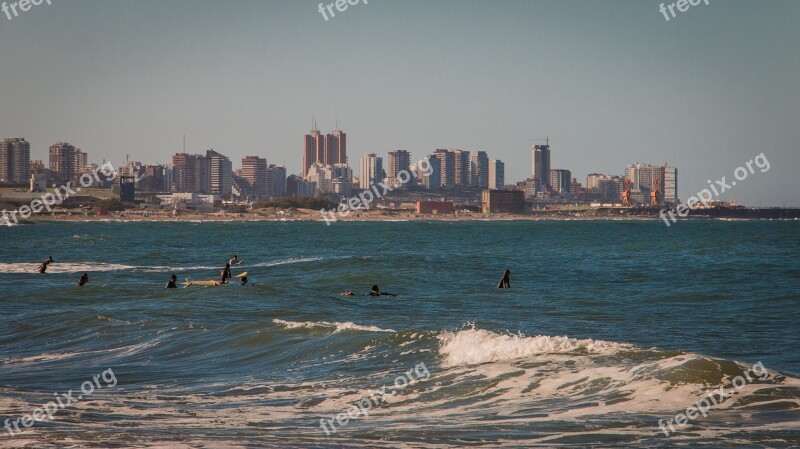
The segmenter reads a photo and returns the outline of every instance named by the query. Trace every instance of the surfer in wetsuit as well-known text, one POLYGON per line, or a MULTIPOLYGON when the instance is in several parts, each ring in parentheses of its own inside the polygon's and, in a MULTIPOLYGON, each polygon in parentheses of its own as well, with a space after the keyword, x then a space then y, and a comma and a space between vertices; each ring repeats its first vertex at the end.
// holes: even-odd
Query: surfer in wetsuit
POLYGON ((498 285, 498 288, 510 288, 510 278, 511 272, 510 270, 506 270, 503 275, 498 285))
POLYGON ((397 295, 396 294, 381 292, 378 285, 373 285, 371 290, 369 294, 369 296, 391 296, 396 297, 397 295))
POLYGON ((173 274, 172 276, 171 274, 170 280, 166 286, 167 289, 173 288, 177 288, 177 283, 176 285, 177 280, 177 276, 173 274))
POLYGON ((239 260, 237 255, 235 255, 230 259, 229 264, 230 266, 239 265, 243 263, 244 262, 239 260))
POLYGON ((254 284, 250 284, 248 281, 248 280, 247 276, 242 276, 241 281, 241 286, 251 286, 254 284))
POLYGON ((230 264, 226 264, 225 268, 221 271, 221 278, 220 283, 223 284, 229 283, 226 280, 232 277, 231 276, 230 264))
POLYGON ((78 286, 82 286, 89 282, 89 280, 88 273, 83 273, 83 274, 79 280, 78 282, 78 286))
POLYGON ((39 273, 45 274, 44 273, 46 272, 47 268, 50 263, 54 262, 52 256, 49 256, 38 268, 39 273))

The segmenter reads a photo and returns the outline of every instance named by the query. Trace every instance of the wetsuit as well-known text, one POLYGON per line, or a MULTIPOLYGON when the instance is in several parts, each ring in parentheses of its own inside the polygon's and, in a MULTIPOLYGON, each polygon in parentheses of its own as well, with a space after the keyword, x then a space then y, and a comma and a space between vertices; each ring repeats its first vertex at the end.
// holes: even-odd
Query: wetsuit
POLYGON ((167 289, 173 288, 177 288, 175 281, 171 280, 170 280, 166 286, 167 289))

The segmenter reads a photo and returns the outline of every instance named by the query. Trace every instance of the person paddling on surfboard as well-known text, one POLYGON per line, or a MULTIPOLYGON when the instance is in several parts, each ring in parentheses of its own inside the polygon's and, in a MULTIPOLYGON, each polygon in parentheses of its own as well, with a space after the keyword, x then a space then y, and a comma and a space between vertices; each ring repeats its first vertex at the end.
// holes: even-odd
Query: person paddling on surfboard
POLYGON ((44 262, 40 264, 40 266, 36 269, 40 272, 39 273, 43 274, 46 272, 47 268, 50 263, 54 262, 52 256, 49 256, 44 262))
POLYGON ((503 275, 498 285, 498 288, 510 288, 510 278, 511 272, 510 270, 506 270, 503 275))
POLYGON ((87 282, 88 284, 89 280, 88 273, 83 273, 83 274, 79 280, 78 282, 78 286, 84 286, 87 282))
POLYGON ((391 296, 396 297, 397 295, 396 294, 381 292, 379 286, 377 285, 373 285, 371 290, 369 294, 369 296, 391 296))
POLYGON ((177 288, 177 283, 176 285, 177 280, 177 276, 173 274, 170 279, 170 280, 166 286, 167 289, 176 288, 177 288))

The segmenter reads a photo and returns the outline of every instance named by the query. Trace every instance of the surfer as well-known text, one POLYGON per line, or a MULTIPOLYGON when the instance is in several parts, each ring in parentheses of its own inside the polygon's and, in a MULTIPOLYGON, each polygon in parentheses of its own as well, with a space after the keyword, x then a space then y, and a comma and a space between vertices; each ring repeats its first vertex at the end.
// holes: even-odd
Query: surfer
POLYGON ((177 288, 177 283, 176 285, 177 280, 177 276, 173 274, 172 276, 171 274, 170 280, 166 286, 167 289, 173 288, 177 288))
POLYGON ((248 277, 246 276, 242 276, 241 279, 241 286, 251 286, 254 284, 250 284, 248 281, 248 277))
POLYGON ((230 259, 229 264, 230 266, 239 265, 243 263, 244 262, 239 260, 237 255, 235 255, 230 259))
POLYGON ((44 274, 46 272, 47 268, 50 263, 54 262, 52 256, 49 256, 44 262, 40 264, 40 265, 37 269, 40 273, 44 274))
POLYGON ((396 294, 381 292, 379 286, 377 285, 373 285, 371 290, 369 294, 369 296, 391 296, 396 297, 397 295, 396 294))
POLYGON ((230 264, 226 264, 225 268, 221 271, 220 275, 221 277, 220 284, 226 284, 228 279, 231 277, 230 264))
POLYGON ((506 270, 503 275, 498 285, 498 288, 510 288, 510 278, 511 272, 510 270, 506 270))
POLYGON ((351 291, 349 290, 347 290, 339 294, 342 296, 355 296, 355 294, 351 291))
POLYGON ((78 282, 78 286, 82 286, 89 282, 89 280, 88 273, 83 273, 78 282))

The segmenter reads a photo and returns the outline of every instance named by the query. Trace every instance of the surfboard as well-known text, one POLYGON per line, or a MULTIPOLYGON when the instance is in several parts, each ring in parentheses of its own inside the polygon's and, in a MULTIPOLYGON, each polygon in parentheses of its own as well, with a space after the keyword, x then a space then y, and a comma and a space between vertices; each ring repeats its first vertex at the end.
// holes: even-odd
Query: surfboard
POLYGON ((219 281, 212 280, 202 281, 192 281, 188 279, 185 279, 184 285, 184 289, 190 286, 217 286, 221 285, 219 281))
POLYGON ((248 272, 245 272, 241 273, 233 277, 240 278, 244 277, 248 275, 248 272))

